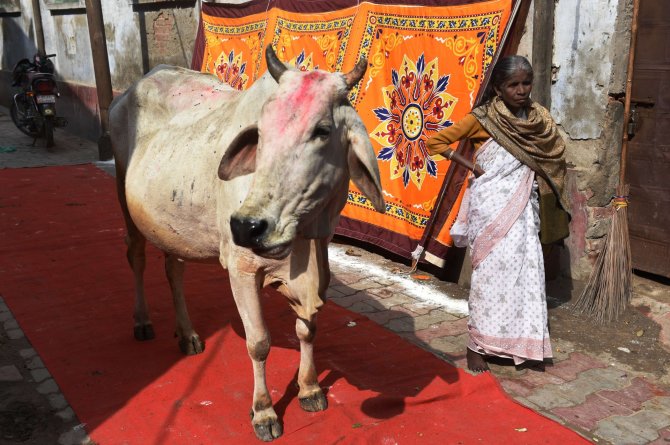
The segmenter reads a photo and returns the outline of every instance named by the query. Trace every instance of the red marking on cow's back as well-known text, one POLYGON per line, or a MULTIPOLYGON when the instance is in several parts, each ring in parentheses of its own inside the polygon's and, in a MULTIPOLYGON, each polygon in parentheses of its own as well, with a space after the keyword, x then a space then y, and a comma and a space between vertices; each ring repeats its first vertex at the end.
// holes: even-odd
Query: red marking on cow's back
POLYGON ((166 85, 163 83, 156 83, 160 91, 166 91, 165 98, 172 110, 178 112, 187 111, 199 106, 206 106, 210 104, 218 104, 239 94, 239 92, 219 85, 212 86, 207 84, 189 83, 182 83, 174 85, 166 85))

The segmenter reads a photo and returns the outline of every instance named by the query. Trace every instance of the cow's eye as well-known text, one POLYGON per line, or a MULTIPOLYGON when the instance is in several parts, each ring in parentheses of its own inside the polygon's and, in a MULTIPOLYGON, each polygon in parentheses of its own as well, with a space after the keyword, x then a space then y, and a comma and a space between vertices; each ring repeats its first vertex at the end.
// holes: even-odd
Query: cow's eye
POLYGON ((315 139, 325 139, 329 137, 330 137, 331 131, 331 130, 330 126, 324 125, 317 125, 314 130, 312 137, 315 139))

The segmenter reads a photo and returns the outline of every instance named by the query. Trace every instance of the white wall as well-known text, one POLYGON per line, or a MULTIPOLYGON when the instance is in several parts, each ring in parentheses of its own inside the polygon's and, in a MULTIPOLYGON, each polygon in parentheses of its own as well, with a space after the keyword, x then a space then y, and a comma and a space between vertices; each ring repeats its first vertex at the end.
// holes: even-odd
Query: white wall
POLYGON ((552 91, 552 113, 571 139, 596 139, 600 137, 610 89, 610 83, 614 50, 613 33, 617 19, 619 0, 560 0, 556 5, 555 17, 554 64, 559 70, 552 91))

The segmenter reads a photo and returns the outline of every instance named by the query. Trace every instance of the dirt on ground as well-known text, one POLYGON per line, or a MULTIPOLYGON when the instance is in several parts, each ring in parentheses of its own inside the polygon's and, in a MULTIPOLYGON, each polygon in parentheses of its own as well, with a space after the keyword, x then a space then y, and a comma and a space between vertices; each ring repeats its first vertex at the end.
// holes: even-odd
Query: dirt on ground
MULTIPOLYGON (((581 287, 571 288, 572 284, 561 280, 547 284, 548 295, 550 334, 553 339, 569 341, 574 344, 576 350, 581 350, 591 355, 609 357, 639 372, 653 374, 660 380, 667 380, 670 367, 670 351, 664 348, 659 339, 661 327, 648 316, 652 309, 645 305, 631 305, 614 321, 601 323, 576 311, 573 305, 582 291, 581 287)), ((662 298, 665 304, 670 304, 670 294, 666 280, 660 277, 647 278, 636 274, 633 281, 638 284, 635 288, 645 287, 658 290, 656 298, 662 298)))

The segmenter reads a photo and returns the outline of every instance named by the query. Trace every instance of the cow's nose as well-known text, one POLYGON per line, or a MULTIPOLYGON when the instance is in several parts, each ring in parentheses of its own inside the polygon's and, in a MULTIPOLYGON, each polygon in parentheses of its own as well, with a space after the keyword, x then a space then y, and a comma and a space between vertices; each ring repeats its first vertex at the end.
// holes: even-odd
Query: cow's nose
POLYGON ((233 215, 230 220, 230 224, 231 230, 235 244, 244 247, 258 247, 268 228, 268 222, 262 219, 238 217, 233 215))

